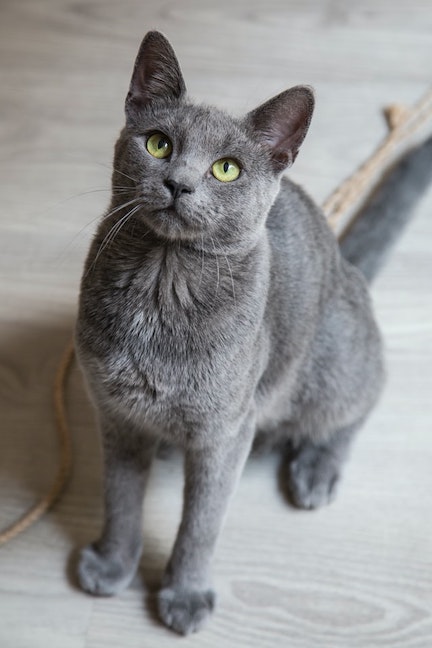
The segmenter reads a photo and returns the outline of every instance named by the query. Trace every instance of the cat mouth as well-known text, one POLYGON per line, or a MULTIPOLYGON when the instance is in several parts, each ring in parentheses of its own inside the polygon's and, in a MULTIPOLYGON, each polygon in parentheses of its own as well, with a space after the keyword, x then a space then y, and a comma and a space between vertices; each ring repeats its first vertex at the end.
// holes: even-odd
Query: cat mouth
POLYGON ((153 212, 154 219, 159 219, 165 221, 168 219, 171 219, 179 224, 185 224, 184 220, 182 216, 176 208, 177 207, 173 204, 163 207, 158 209, 153 212))
POLYGON ((189 239, 194 238, 197 234, 197 225, 179 210, 175 203, 174 203, 152 210, 148 219, 148 224, 156 233, 165 237, 171 240, 180 239, 189 239))

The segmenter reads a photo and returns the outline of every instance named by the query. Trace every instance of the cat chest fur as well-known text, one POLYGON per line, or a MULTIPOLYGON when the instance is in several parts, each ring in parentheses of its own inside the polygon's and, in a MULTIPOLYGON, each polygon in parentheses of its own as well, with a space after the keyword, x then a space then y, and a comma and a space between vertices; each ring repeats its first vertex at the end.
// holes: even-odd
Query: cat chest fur
MULTIPOLYGON (((199 282, 199 268, 182 268, 177 258, 155 264, 156 255, 153 251, 146 262, 133 271, 119 271, 111 266, 108 277, 103 272, 103 282, 95 281, 95 277, 83 282, 80 313, 77 330, 77 341, 83 366, 96 399, 112 410, 135 420, 141 425, 153 427, 165 437, 192 435, 224 418, 235 419, 251 398, 258 373, 262 312, 254 303, 241 311, 247 315, 238 320, 238 304, 232 297, 232 285, 219 269, 219 275, 208 262, 207 275, 199 282), (251 354, 252 345, 259 353, 251 354)), ((236 299, 248 300, 247 294, 236 299)))

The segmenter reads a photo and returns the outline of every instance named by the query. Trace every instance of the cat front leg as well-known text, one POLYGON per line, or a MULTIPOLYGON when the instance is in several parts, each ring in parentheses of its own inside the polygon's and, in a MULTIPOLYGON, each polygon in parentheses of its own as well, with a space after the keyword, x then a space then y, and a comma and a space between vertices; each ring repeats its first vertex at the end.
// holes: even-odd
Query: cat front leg
POLYGON ((163 586, 158 596, 159 615, 164 623, 173 630, 184 635, 197 631, 202 627, 214 608, 215 596, 210 584, 210 575, 211 563, 217 539, 221 529, 230 497, 234 490, 251 447, 255 425, 254 416, 250 415, 234 436, 222 435, 215 441, 217 430, 212 435, 212 440, 208 447, 200 449, 191 448, 186 450, 185 461, 185 482, 183 512, 180 526, 173 550, 163 581, 163 586))
POLYGON ((150 466, 156 447, 155 439, 132 427, 129 423, 116 421, 104 416, 100 423, 103 444, 104 460, 104 525, 100 539, 81 550, 78 568, 78 577, 81 587, 90 594, 106 596, 115 594, 129 585, 136 572, 142 550, 142 503, 145 486, 150 466))

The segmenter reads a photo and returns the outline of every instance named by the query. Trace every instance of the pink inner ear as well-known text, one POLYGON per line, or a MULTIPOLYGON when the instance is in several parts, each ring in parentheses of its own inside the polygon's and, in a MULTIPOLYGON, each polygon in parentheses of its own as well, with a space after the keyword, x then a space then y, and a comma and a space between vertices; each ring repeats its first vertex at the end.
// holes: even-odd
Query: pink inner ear
POLYGON ((309 123, 305 126, 303 123, 299 123, 296 129, 288 133, 278 131, 273 133, 273 140, 271 147, 274 151, 273 155, 280 161, 286 160, 287 167, 288 166, 292 165, 296 157, 306 134, 309 123))
POLYGON ((254 129, 264 144, 271 149, 272 157, 279 167, 285 168, 293 163, 307 132, 312 116, 314 105, 313 92, 309 87, 299 86, 284 92, 270 100, 251 113, 251 117, 254 129))

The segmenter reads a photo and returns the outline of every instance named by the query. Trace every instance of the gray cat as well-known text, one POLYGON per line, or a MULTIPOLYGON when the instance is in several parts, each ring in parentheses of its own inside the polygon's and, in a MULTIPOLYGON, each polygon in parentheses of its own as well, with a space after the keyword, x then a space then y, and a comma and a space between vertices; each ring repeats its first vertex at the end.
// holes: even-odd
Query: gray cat
POLYGON ((326 504, 332 499, 352 437, 377 401, 383 382, 382 347, 365 280, 360 271, 346 261, 320 210, 300 188, 281 175, 294 161, 311 121, 314 103, 311 89, 298 86, 282 93, 239 120, 217 109, 194 105, 186 99, 184 81, 172 47, 162 35, 153 31, 145 37, 138 54, 126 103, 126 124, 115 147, 112 202, 97 231, 88 256, 82 281, 76 340, 78 356, 98 418, 105 456, 105 522, 100 540, 82 550, 78 569, 81 588, 95 595, 112 595, 128 585, 136 572, 142 549, 142 499, 150 464, 160 442, 181 446, 186 457, 183 517, 158 597, 158 610, 163 623, 182 635, 200 629, 214 608, 215 596, 210 583, 211 560, 229 501, 255 438, 285 442, 288 486, 293 502, 309 510, 326 504))

